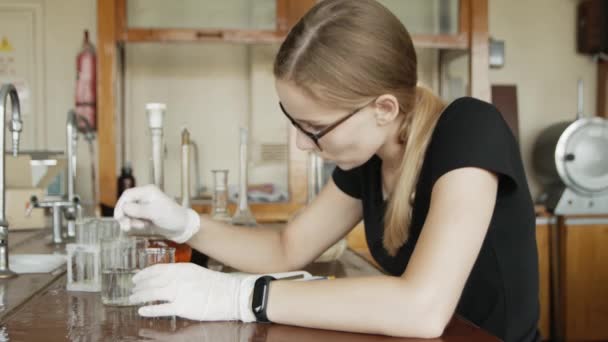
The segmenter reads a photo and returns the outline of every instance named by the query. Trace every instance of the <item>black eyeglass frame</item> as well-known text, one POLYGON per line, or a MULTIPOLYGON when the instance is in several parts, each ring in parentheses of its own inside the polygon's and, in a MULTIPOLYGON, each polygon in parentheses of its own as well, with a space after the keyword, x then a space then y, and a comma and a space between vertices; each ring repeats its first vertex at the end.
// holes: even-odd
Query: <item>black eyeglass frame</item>
POLYGON ((365 105, 361 107, 356 109, 344 117, 331 124, 315 134, 306 130, 294 119, 288 113, 283 106, 281 102, 278 103, 283 113, 295 127, 301 131, 305 135, 312 140, 320 151, 322 151, 319 141, 321 138, 333 130, 348 119, 356 114, 368 106, 376 100, 376 98, 365 105))

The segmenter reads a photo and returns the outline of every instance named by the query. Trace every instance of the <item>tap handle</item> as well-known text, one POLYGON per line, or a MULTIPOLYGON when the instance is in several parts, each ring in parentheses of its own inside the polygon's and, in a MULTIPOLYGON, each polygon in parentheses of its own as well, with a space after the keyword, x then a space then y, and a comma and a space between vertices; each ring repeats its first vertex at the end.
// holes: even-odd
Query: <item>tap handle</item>
POLYGON ((35 207, 37 207, 39 203, 39 201, 37 197, 38 196, 32 195, 30 198, 30 204, 31 204, 35 207))
POLYGON ((29 218, 30 217, 32 212, 34 208, 33 204, 30 202, 29 201, 26 205, 25 213, 25 217, 29 218))
POLYGON ((33 210, 33 209, 38 207, 38 200, 36 196, 32 196, 31 195, 30 200, 26 205, 25 214, 26 217, 30 217, 33 210))

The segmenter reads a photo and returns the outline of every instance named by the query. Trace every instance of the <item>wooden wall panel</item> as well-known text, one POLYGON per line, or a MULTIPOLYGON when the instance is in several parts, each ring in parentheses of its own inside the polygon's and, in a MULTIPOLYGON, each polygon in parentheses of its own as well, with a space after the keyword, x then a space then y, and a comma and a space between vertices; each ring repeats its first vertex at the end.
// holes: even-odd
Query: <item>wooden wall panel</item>
POLYGON ((116 122, 115 118, 116 102, 115 86, 116 82, 116 61, 117 55, 116 32, 116 2, 112 0, 97 0, 97 7, 97 60, 98 64, 97 81, 98 138, 99 148, 98 160, 99 170, 99 195, 101 204, 110 207, 114 206, 117 194, 117 165, 116 136, 116 122))
POLYGON ((277 0, 276 3, 276 21, 277 26, 276 27, 278 32, 285 33, 290 30, 305 13, 317 3, 317 0, 277 0))
POLYGON ((596 114, 601 117, 608 118, 608 61, 598 61, 598 69, 597 92, 597 103, 596 114))
POLYGON ((517 89, 516 85, 491 85, 491 92, 492 102, 500 112, 512 131, 516 139, 519 140, 519 125, 518 108, 517 89))
POLYGON ((545 221, 537 223, 536 230, 536 234, 539 262, 539 282, 540 304, 540 312, 539 329, 544 340, 550 339, 551 333, 550 319, 551 313, 551 300, 550 261, 550 243, 548 219, 546 218, 540 218, 545 221))
POLYGON ((469 69, 470 95, 479 99, 490 102, 489 65, 489 44, 488 21, 488 0, 470 0, 471 12, 470 35, 470 48, 469 69))

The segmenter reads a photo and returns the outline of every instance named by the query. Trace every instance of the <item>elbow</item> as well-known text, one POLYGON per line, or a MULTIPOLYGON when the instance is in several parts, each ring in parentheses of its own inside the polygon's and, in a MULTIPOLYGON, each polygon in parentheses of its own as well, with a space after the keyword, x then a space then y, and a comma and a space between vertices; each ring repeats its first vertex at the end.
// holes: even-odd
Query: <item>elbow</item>
POLYGON ((447 321, 439 317, 431 317, 423 324, 423 328, 420 332, 421 338, 426 338, 431 339, 438 338, 442 336, 448 323, 447 321))
POLYGON ((399 303, 397 311, 392 313, 391 318, 385 321, 384 329, 383 333, 390 336, 429 339, 438 338, 442 336, 453 315, 454 310, 450 305, 446 305, 445 299, 435 295, 426 291, 419 291, 409 292, 410 295, 401 296, 405 301, 399 303))
POLYGON ((446 328, 451 319, 452 313, 446 314, 445 310, 438 309, 442 306, 438 305, 433 305, 428 307, 430 310, 426 310, 427 314, 426 316, 421 316, 420 320, 418 323, 421 328, 420 332, 421 338, 429 338, 429 339, 442 337, 446 328))
POLYGON ((411 338, 434 339, 442 336, 449 321, 447 321, 439 317, 434 317, 430 315, 416 320, 413 325, 408 326, 402 325, 398 327, 390 327, 382 332, 383 334, 389 336, 405 338, 411 338))

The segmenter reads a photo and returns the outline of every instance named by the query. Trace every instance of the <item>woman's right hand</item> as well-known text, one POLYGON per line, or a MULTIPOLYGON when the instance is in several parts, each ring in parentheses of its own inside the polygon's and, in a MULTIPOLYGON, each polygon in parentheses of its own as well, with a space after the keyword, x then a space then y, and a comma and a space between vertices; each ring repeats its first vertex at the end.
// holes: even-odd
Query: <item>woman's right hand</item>
POLYGON ((114 211, 114 218, 119 221, 122 229, 128 232, 131 228, 138 229, 143 229, 150 223, 162 229, 157 232, 164 235, 165 237, 178 243, 184 243, 200 230, 200 217, 195 211, 189 208, 182 207, 171 198, 165 194, 157 187, 153 185, 144 186, 125 190, 118 201, 114 211))

